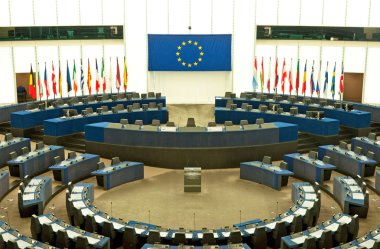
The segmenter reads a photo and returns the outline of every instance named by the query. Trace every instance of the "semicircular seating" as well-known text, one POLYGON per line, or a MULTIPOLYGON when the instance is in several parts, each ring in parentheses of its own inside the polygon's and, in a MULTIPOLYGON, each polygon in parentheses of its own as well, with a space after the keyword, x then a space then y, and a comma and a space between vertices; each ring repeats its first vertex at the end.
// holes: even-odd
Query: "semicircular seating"
POLYGON ((346 249, 351 248, 349 249, 364 248, 379 249, 380 247, 380 227, 377 227, 364 235, 348 243, 346 243, 334 248, 339 249, 346 249))
POLYGON ((196 245, 209 244, 245 243, 256 248, 264 248, 267 246, 274 248, 279 248, 281 243, 281 238, 290 234, 302 231, 302 230, 315 225, 319 214, 320 206, 320 192, 318 184, 314 186, 309 183, 303 182, 298 183, 293 183, 292 190, 292 198, 294 205, 286 212, 279 215, 272 219, 256 220, 235 224, 232 228, 216 229, 212 230, 208 229, 198 230, 172 229, 165 229, 159 226, 135 221, 132 220, 127 222, 110 216, 106 213, 99 210, 92 204, 93 198, 93 185, 84 183, 70 184, 67 193, 67 210, 73 224, 82 228, 88 231, 96 232, 106 236, 110 236, 113 246, 123 245, 124 248, 134 248, 137 246, 143 246, 146 242, 151 243, 165 243, 173 245, 184 244, 196 245))

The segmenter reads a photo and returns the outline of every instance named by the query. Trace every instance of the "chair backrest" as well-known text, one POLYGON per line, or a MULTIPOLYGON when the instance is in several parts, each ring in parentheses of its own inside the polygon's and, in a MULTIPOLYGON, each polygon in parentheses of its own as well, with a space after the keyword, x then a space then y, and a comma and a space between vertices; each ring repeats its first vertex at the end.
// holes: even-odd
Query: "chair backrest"
POLYGON ((43 224, 42 226, 41 241, 45 243, 54 244, 55 244, 55 234, 54 232, 51 224, 43 224))
POLYGON ((248 123, 249 125, 248 120, 240 120, 240 124, 241 126, 248 125, 248 123))
POLYGON ((164 107, 163 104, 164 103, 158 103, 157 106, 158 110, 160 110, 164 107))
POLYGON ((123 235, 123 248, 132 249, 138 248, 137 247, 137 238, 136 233, 134 228, 130 227, 125 227, 123 235))
POLYGON ((376 141, 377 139, 376 133, 369 133, 368 138, 372 140, 376 141))
POLYGON ((148 104, 142 104, 142 110, 146 111, 147 109, 148 111, 148 104))
POLYGON ((105 166, 104 162, 98 162, 97 165, 98 169, 102 169, 106 167, 105 166))
POLYGON ((146 99, 147 98, 147 94, 146 93, 142 93, 141 95, 141 99, 146 99))
POLYGON ((323 161, 325 164, 329 164, 330 162, 330 157, 329 156, 325 156, 323 157, 323 161))
POLYGON ((334 239, 338 244, 346 242, 348 237, 348 228, 347 224, 341 224, 338 228, 334 234, 334 239))
POLYGON ((373 160, 375 159, 375 153, 371 151, 368 151, 367 154, 368 159, 373 160))
MULTIPOLYGON (((127 93, 127 97, 125 93, 118 93, 117 95, 117 99, 124 99, 126 96, 128 99, 128 95, 127 93)), ((130 95, 131 97, 133 96, 131 95, 130 95)))
POLYGON ((88 107, 85 109, 87 114, 92 114, 93 112, 93 108, 92 107, 88 107))
POLYGON ((149 244, 153 244, 160 243, 161 241, 161 239, 160 234, 158 230, 149 230, 149 234, 147 239, 147 243, 149 244))
POLYGON ((320 100, 319 103, 322 107, 327 105, 327 101, 325 100, 320 100))
POLYGON ((358 146, 357 145, 354 149, 354 153, 358 155, 361 155, 362 153, 362 147, 358 146))
POLYGON ((5 141, 10 141, 14 138, 13 137, 12 133, 6 133, 5 136, 5 141))
POLYGON ((225 98, 230 98, 231 96, 231 92, 225 92, 225 98))
POLYGON ((148 104, 148 108, 152 109, 153 108, 157 108, 157 103, 155 102, 149 102, 148 104))
POLYGON ((233 124, 233 122, 231 121, 225 121, 224 124, 226 126, 232 126, 233 124))
POLYGON ((319 246, 319 248, 331 248, 333 247, 333 243, 332 232, 331 230, 324 230, 318 242, 319 246))
POLYGON ((293 115, 297 115, 298 113, 298 107, 291 107, 290 110, 290 114, 293 115))
POLYGON ((260 104, 259 106, 259 110, 262 112, 267 112, 268 110, 268 106, 266 105, 260 104))
POLYGON ((216 238, 215 240, 214 236, 212 232, 204 232, 203 235, 203 239, 202 237, 201 244, 204 245, 215 245, 216 243, 216 238))
POLYGON ((59 164, 62 160, 61 156, 57 156, 55 157, 54 158, 54 162, 55 164, 59 164))
POLYGON ((232 104, 233 104, 233 100, 232 99, 228 99, 226 103, 226 108, 229 109, 230 109, 232 104))
POLYGON ((57 233, 56 242, 56 246, 59 248, 69 248, 70 243, 68 235, 66 231, 62 230, 58 230, 57 233))
POLYGON ((171 121, 168 121, 166 124, 166 126, 171 127, 175 127, 175 123, 171 121))
POLYGON ((7 243, 7 247, 5 248, 10 249, 18 249, 20 248, 17 243, 14 239, 8 239, 7 243))
POLYGON ((272 162, 271 157, 269 156, 264 156, 262 162, 266 164, 271 164, 272 162))
POLYGON ((244 98, 245 99, 247 95, 247 93, 245 92, 241 92, 240 94, 240 98, 244 98))
POLYGON ((14 150, 14 152, 9 153, 11 161, 12 160, 13 160, 17 158, 17 154, 14 150))
POLYGON ((280 164, 280 168, 286 170, 288 169, 288 164, 286 162, 282 161, 280 164))
POLYGON ((68 152, 68 158, 71 159, 76 157, 76 152, 68 152))
POLYGON ((42 227, 40 223, 39 222, 38 215, 37 217, 34 213, 31 217, 31 222, 30 226, 32 238, 38 240, 41 233, 42 227))
POLYGON ((124 125, 129 124, 129 123, 128 119, 122 119, 121 118, 120 123, 124 125))
POLYGON ((111 165, 115 165, 120 163, 121 162, 119 157, 113 157, 111 160, 111 165))
POLYGON ((112 107, 111 109, 112 113, 118 113, 119 109, 118 111, 117 107, 112 107))
POLYGON ((290 227, 290 231, 293 233, 296 233, 302 231, 302 217, 301 215, 298 215, 294 216, 294 217, 290 227))
MULTIPOLYGON (((23 153, 21 154, 25 154, 29 153, 29 148, 27 147, 22 147, 21 152, 23 153)), ((37 146, 37 145, 36 144, 36 146, 37 146)))
POLYGON ((160 99, 162 95, 159 91, 157 94, 156 92, 156 99, 160 99))
POLYGON ((101 106, 102 110, 102 112, 108 112, 109 110, 108 106, 101 106))
POLYGON ((37 142, 35 148, 37 150, 43 149, 44 148, 44 144, 41 140, 40 142, 37 142))
POLYGON ((174 245, 185 244, 186 242, 185 232, 176 232, 174 237, 173 242, 174 245))
POLYGON ((140 103, 133 103, 132 105, 132 109, 137 110, 135 109, 140 109, 140 103))
MULTIPOLYGON (((356 214, 350 218, 352 219, 348 226, 349 239, 348 237, 348 239, 349 241, 354 239, 358 236, 359 226, 359 216, 356 214)), ((367 191, 363 191, 364 193, 367 191)))
POLYGON ((124 105, 122 104, 117 104, 117 106, 116 106, 119 111, 125 110, 124 109, 124 105))
POLYGON ((307 237, 304 242, 302 248, 307 249, 316 249, 317 247, 316 238, 314 237, 307 237))
POLYGON ((346 142, 342 141, 340 141, 339 146, 341 149, 346 150, 347 150, 348 147, 346 142))
POLYGON ((135 123, 133 124, 138 125, 142 126, 143 124, 143 120, 135 120, 135 123))
POLYGON ((229 243, 235 244, 242 243, 242 237, 240 231, 241 230, 237 230, 235 231, 231 231, 230 234, 229 239, 229 243))
POLYGON ((188 118, 187 121, 186 127, 196 127, 195 120, 194 118, 188 118))
POLYGON ((254 246, 254 248, 266 248, 267 246, 268 238, 267 240, 267 235, 265 229, 265 227, 261 226, 263 227, 258 227, 256 228, 254 233, 252 237, 252 243, 254 246))
POLYGON ((160 126, 160 120, 158 119, 153 119, 152 121, 152 125, 155 126, 160 126))
POLYGON ((153 92, 148 92, 148 98, 155 98, 155 93, 153 92))
POLYGON ((112 241, 116 236, 116 232, 114 228, 113 223, 108 221, 104 221, 102 227, 101 234, 105 236, 110 238, 112 241))
POLYGON ((212 121, 213 122, 208 122, 208 127, 216 127, 216 123, 212 121))
POLYGON ((242 109, 246 110, 248 105, 248 103, 242 103, 241 105, 241 109, 242 109))
POLYGON ((93 215, 94 214, 88 214, 85 218, 85 230, 89 232, 93 232, 91 233, 97 232, 97 224, 95 219, 93 215))
POLYGON ((263 123, 264 125, 264 119, 263 118, 259 118, 257 119, 256 120, 256 124, 260 126, 260 128, 263 123))
POLYGON ((251 106, 253 105, 247 105, 247 109, 245 110, 250 111, 251 111, 253 107, 251 106))
POLYGON ((308 157, 312 159, 317 159, 318 155, 319 154, 315 151, 309 151, 308 157))
POLYGON ((89 249, 90 247, 88 241, 88 239, 84 236, 78 236, 76 239, 75 249, 89 249))

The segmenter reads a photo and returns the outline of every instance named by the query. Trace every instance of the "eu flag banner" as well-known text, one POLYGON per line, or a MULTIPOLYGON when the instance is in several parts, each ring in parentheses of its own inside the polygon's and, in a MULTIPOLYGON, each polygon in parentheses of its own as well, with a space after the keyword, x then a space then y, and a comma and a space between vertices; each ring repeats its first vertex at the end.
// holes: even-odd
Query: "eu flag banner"
POLYGON ((231 71, 231 35, 226 35, 148 35, 148 70, 151 71, 231 71))

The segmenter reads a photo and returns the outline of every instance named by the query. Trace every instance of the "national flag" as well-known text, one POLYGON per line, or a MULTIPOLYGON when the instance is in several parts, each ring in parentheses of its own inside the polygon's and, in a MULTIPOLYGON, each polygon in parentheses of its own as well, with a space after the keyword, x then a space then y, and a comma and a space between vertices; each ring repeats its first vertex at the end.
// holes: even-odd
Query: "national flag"
POLYGON ((108 78, 109 80, 108 79, 109 83, 109 88, 112 94, 113 83, 113 79, 112 64, 112 59, 110 56, 110 65, 108 78))
POLYGON ((327 93, 328 81, 328 61, 327 64, 325 74, 325 78, 323 92, 325 97, 327 97, 327 93))
POLYGON ((333 97, 334 99, 335 91, 335 85, 336 69, 336 63, 335 61, 332 77, 332 82, 330 91, 331 91, 333 97))
POLYGON ((267 84, 267 89, 270 94, 271 81, 270 79, 271 77, 271 58, 270 56, 269 67, 268 73, 267 84))
POLYGON ((254 59, 253 75, 252 86, 253 84, 253 91, 254 89, 255 93, 258 88, 257 73, 257 62, 256 55, 254 59))
POLYGON ((317 80, 316 85, 316 92, 319 97, 320 94, 320 89, 319 84, 321 76, 321 72, 322 62, 320 59, 319 71, 317 80))
POLYGON ((57 85, 55 73, 54 64, 52 60, 52 78, 53 92, 54 96, 57 95, 57 90, 56 86, 57 88, 56 84, 57 85))
POLYGON ((274 88, 277 94, 278 80, 279 82, 278 67, 278 58, 276 59, 275 68, 275 81, 274 88))
POLYGON ((68 92, 72 91, 72 86, 70 73, 69 69, 68 60, 67 62, 67 74, 66 78, 67 82, 67 92, 70 93, 68 92))
POLYGON ((76 71, 76 64, 74 59, 73 64, 74 64, 73 67, 73 79, 72 77, 73 81, 73 85, 75 94, 76 95, 78 88, 77 80, 76 71))
POLYGON ((340 82, 339 87, 340 94, 343 94, 344 90, 344 66, 342 62, 342 70, 340 78, 340 82))
POLYGON ((62 99, 62 93, 63 95, 62 88, 62 75, 60 63, 59 61, 59 83, 58 81, 59 85, 59 90, 60 96, 62 99))
POLYGON ((283 94, 284 94, 285 88, 285 80, 287 76, 286 67, 286 61, 284 57, 283 66, 282 72, 281 85, 281 89, 283 94))
POLYGON ((124 88, 125 92, 127 90, 128 76, 127 68, 126 59, 124 55, 124 88))
POLYGON ((102 58, 102 66, 101 73, 101 77, 103 80, 102 87, 103 85, 103 93, 107 92, 106 91, 106 82, 105 69, 104 58, 102 58))
POLYGON ((291 58, 291 60, 289 72, 288 78, 289 84, 289 94, 291 95, 293 88, 293 76, 292 67, 293 63, 291 58))
POLYGON ((40 74, 40 70, 39 63, 37 63, 37 82, 39 97, 41 101, 43 94, 43 88, 41 84, 40 74))
POLYGON ((313 59, 312 69, 310 79, 311 96, 312 96, 315 90, 314 77, 314 61, 313 59))
POLYGON ((261 68, 260 75, 261 91, 262 93, 264 89, 264 60, 262 56, 261 68))
POLYGON ((305 62, 304 73, 303 78, 302 93, 303 94, 305 94, 306 90, 306 86, 307 70, 307 59, 305 62))
POLYGON ((100 88, 100 84, 99 73, 97 59, 96 60, 96 92, 98 93, 100 88))
POLYGON ((296 93, 298 96, 300 81, 300 76, 299 78, 300 70, 300 59, 298 59, 297 63, 296 76, 296 80, 295 85, 296 93))
POLYGON ((118 91, 120 90, 121 82, 120 70, 119 67, 118 58, 116 58, 117 63, 117 67, 116 80, 116 87, 118 90, 118 91))
POLYGON ((30 73, 29 82, 29 95, 35 100, 37 96, 36 95, 36 84, 33 70, 32 65, 31 63, 30 73))
POLYGON ((84 93, 84 73, 82 59, 80 61, 81 66, 80 67, 81 73, 81 77, 80 81, 82 94, 84 93))
POLYGON ((46 61, 45 63, 44 78, 45 91, 46 93, 47 99, 50 95, 49 90, 48 88, 47 75, 46 61))
POLYGON ((87 84, 89 95, 91 95, 91 83, 92 79, 91 72, 90 62, 88 58, 88 71, 87 80, 87 84))

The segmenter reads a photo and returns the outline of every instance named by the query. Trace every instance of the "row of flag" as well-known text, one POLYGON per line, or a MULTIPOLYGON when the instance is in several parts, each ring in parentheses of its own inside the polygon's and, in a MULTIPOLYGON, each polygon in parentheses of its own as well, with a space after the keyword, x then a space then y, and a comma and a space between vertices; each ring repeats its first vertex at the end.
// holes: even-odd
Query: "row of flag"
MULTIPOLYGON (((90 63, 90 59, 88 59, 88 66, 86 83, 85 87, 85 80, 82 59, 80 59, 80 82, 77 81, 76 61, 74 60, 72 72, 72 77, 71 75, 68 60, 67 63, 66 75, 67 93, 74 91, 75 97, 80 88, 83 93, 86 87, 89 94, 92 95, 92 76, 90 63)), ((37 74, 37 80, 36 82, 32 65, 30 69, 29 86, 29 94, 35 101, 37 98, 42 99, 44 92, 47 99, 51 96, 51 92, 49 90, 49 81, 47 75, 47 67, 45 61, 45 66, 43 79, 43 83, 41 82, 40 69, 39 63, 37 63, 36 76, 37 74)), ((99 70, 97 58, 95 61, 95 93, 106 92, 107 86, 112 89, 113 82, 112 63, 112 59, 110 58, 109 78, 106 77, 105 70, 104 58, 101 59, 101 70, 99 70)), ((52 61, 51 80, 50 80, 53 92, 53 97, 62 97, 63 93, 62 86, 62 78, 61 63, 58 64, 58 80, 57 82, 54 64, 52 61)), ((116 88, 118 91, 122 90, 122 84, 118 58, 116 58, 116 88)), ((124 56, 123 90, 126 91, 128 82, 128 74, 126 60, 124 56)))
MULTIPOLYGON (((315 80, 314 70, 315 66, 313 60, 310 78, 307 78, 307 59, 305 62, 303 76, 300 71, 300 59, 297 60, 296 77, 295 83, 293 80, 293 59, 291 59, 289 70, 286 66, 286 59, 283 60, 282 71, 280 76, 278 58, 276 59, 275 68, 273 90, 277 93, 279 85, 282 92, 284 95, 285 89, 285 82, 289 81, 289 93, 292 94, 294 89, 297 96, 301 90, 302 95, 306 95, 307 84, 309 83, 311 97, 315 92, 319 98, 321 91, 326 98, 328 93, 329 77, 328 66, 329 68, 329 62, 327 62, 322 89, 321 88, 321 80, 322 61, 320 61, 318 77, 315 80), (301 81, 301 76, 302 76, 302 82, 301 81)), ((261 67, 259 79, 257 73, 258 71, 257 60, 256 56, 254 59, 253 78, 252 83, 254 91, 258 91, 260 82, 261 92, 263 92, 265 87, 264 84, 265 81, 264 76, 264 57, 261 61, 261 67)), ((334 99, 335 93, 336 69, 336 62, 333 69, 330 88, 330 92, 334 99)), ((271 79, 272 75, 271 70, 271 58, 269 58, 269 66, 266 84, 266 90, 270 93, 272 86, 271 79)), ((342 69, 339 84, 339 94, 341 95, 344 90, 344 67, 342 62, 342 69)))

